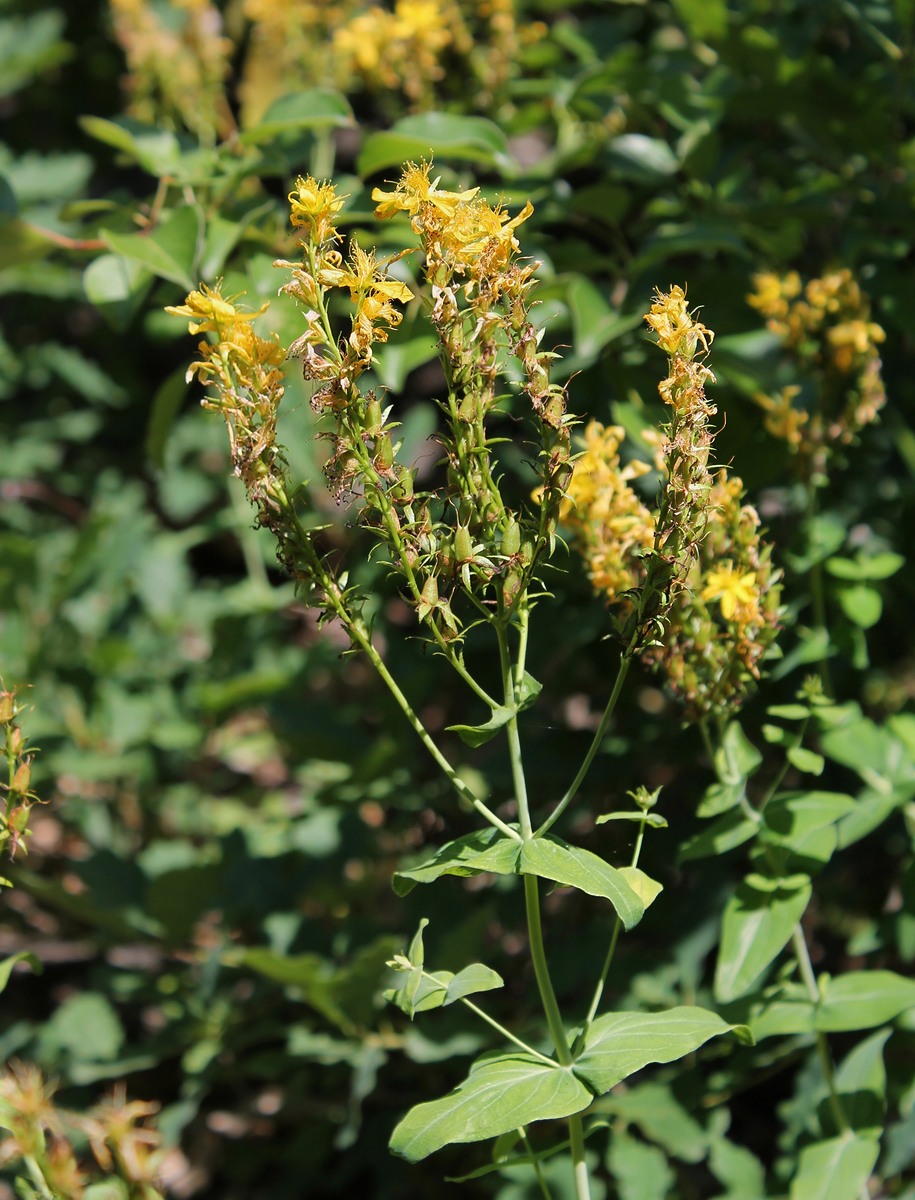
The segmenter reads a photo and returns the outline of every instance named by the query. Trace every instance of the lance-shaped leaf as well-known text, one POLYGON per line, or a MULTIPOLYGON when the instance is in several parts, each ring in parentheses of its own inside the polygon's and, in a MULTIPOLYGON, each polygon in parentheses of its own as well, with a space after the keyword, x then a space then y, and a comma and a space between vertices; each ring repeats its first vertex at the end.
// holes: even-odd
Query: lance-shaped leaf
POLYGON ((521 844, 519 866, 521 873, 532 874, 563 885, 575 887, 593 896, 609 899, 626 929, 632 928, 643 916, 646 906, 622 873, 591 852, 570 846, 552 835, 530 839, 521 844))
POLYGON ((586 1109, 593 1099, 591 1092, 571 1071, 519 1052, 515 1054, 488 1056, 474 1064, 467 1079, 444 1098, 413 1107, 396 1127, 389 1144, 392 1151, 413 1163, 447 1145, 485 1140, 538 1120, 563 1118, 586 1109))
POLYGON ((790 1200, 854 1200, 861 1195, 879 1155, 879 1141, 846 1133, 841 1136, 807 1146, 801 1152, 798 1172, 791 1184, 790 1200))
POLYGON ((423 973, 421 969, 413 969, 399 988, 385 990, 384 998, 398 1007, 412 1018, 415 1013, 449 1005, 469 995, 502 987, 504 982, 497 972, 479 963, 473 963, 456 974, 446 971, 423 973))
POLYGON ((901 1013, 915 1006, 915 981, 886 970, 848 972, 834 979, 823 977, 819 981, 822 999, 815 1018, 815 1029, 825 1032, 851 1031, 876 1027, 893 1019, 901 1013))
POLYGON ((810 878, 804 875, 773 879, 751 873, 741 884, 725 908, 722 926, 722 934, 714 986, 715 999, 725 1004, 747 993, 787 943, 805 910, 811 894, 810 878))
POLYGON ((603 1094, 636 1071, 651 1063, 665 1063, 675 1061, 692 1052, 712 1038, 733 1032, 745 1042, 753 1041, 746 1026, 731 1026, 714 1013, 699 1007, 684 1006, 657 1013, 611 1013, 597 1019, 590 1028, 583 1050, 574 1064, 574 1071, 599 1094, 603 1094))
POLYGON ((447 727, 451 731, 456 732, 465 743, 475 748, 490 740, 515 716, 532 705, 543 686, 534 677, 525 672, 515 694, 515 703, 511 705, 501 705, 491 709, 492 715, 489 721, 479 725, 473 726, 459 724, 447 727))
POLYGON ((521 842, 506 837, 497 829, 489 827, 447 843, 428 860, 415 867, 399 871, 394 875, 393 888, 398 895, 406 895, 419 883, 430 883, 443 875, 474 876, 486 871, 501 874, 515 873, 521 842))

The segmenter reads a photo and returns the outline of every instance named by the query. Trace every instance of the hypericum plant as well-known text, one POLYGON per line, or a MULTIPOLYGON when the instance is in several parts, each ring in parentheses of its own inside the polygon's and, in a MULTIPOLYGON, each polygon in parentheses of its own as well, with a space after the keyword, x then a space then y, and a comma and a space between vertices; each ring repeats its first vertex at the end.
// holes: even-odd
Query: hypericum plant
POLYGON ((442 356, 446 389, 441 399, 442 478, 418 490, 409 463, 400 461, 396 412, 362 380, 415 292, 353 239, 344 258, 335 221, 344 201, 330 183, 300 178, 290 197, 293 224, 302 232, 302 261, 277 263, 290 277, 283 289, 301 304, 306 328, 288 350, 251 327, 259 313, 245 313, 217 288, 202 287, 169 311, 189 319, 191 332, 209 334, 191 370, 213 389, 204 404, 223 413, 228 424, 233 462, 262 524, 274 533, 282 562, 309 601, 340 621, 355 646, 367 654, 436 763, 483 820, 482 828, 442 847, 425 862, 398 872, 394 886, 401 894, 446 875, 501 874, 522 877, 531 959, 550 1042, 547 1051, 502 1027, 470 998, 504 982, 485 964, 468 964, 456 972, 426 969, 422 924, 408 950, 390 963, 403 977, 387 998, 409 1014, 461 1001, 502 1035, 508 1049, 482 1056, 454 1093, 411 1109, 392 1134, 392 1149, 413 1162, 450 1143, 478 1141, 517 1132, 520 1148, 511 1161, 532 1164, 547 1195, 540 1160, 560 1147, 538 1144, 527 1127, 544 1120, 565 1119, 577 1197, 590 1195, 583 1115, 597 1097, 649 1062, 672 1062, 733 1027, 705 1008, 683 1006, 662 1013, 599 1013, 619 931, 635 925, 661 888, 637 868, 644 829, 665 824, 652 810, 658 797, 638 788, 632 809, 604 816, 634 821, 640 829, 631 863, 617 867, 549 832, 572 803, 603 738, 633 657, 663 648, 672 609, 688 591, 713 514, 715 481, 709 469, 714 409, 704 392, 711 373, 703 362, 713 335, 690 314, 682 288, 657 297, 647 318, 670 362, 661 393, 671 416, 658 442, 665 478, 657 509, 639 540, 616 625, 623 646, 619 673, 592 744, 564 795, 557 799, 528 792, 519 719, 541 688, 525 669, 532 615, 547 596, 544 579, 573 477, 571 427, 564 389, 549 379, 552 359, 531 317, 536 264, 520 259, 517 232, 532 210, 529 203, 514 217, 473 190, 446 192, 426 164, 407 166, 394 191, 375 190, 377 218, 406 214, 421 246, 423 287, 442 356), (472 747, 504 735, 513 784, 514 820, 503 819, 469 787, 428 732, 379 654, 363 611, 365 600, 334 553, 325 550, 303 485, 291 479, 275 437, 286 353, 301 360, 331 448, 325 471, 332 494, 352 500, 358 523, 371 531, 415 618, 446 664, 489 711, 488 720, 456 727, 472 747), (541 924, 541 880, 581 890, 610 903, 616 915, 588 1011, 563 1015, 557 1002, 541 924), (521 403, 541 482, 530 505, 512 506, 504 496, 495 454, 497 420, 508 406, 517 419, 521 403), (463 651, 467 638, 491 637, 500 662, 501 689, 493 696, 469 671, 463 651), (334 325, 332 303, 343 292, 353 305, 347 329, 334 325))

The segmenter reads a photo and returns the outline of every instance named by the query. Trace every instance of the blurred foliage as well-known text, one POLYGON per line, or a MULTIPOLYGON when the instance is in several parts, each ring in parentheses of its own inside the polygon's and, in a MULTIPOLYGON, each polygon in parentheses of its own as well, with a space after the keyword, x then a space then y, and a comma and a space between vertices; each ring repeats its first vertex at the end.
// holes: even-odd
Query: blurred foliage
MULTIPOLYGON (((351 197, 340 221, 348 229, 369 224, 371 188, 431 150, 447 184, 535 205, 523 248, 541 261, 540 316, 577 413, 622 426, 637 443, 658 415, 656 364, 637 325, 654 288, 686 279, 715 340, 716 402, 727 417, 717 445, 759 508, 785 574, 783 651, 756 701, 707 748, 650 675, 635 675, 603 746, 573 828, 615 862, 627 861, 633 833, 625 821, 594 826, 635 785, 660 788, 669 829, 650 833, 643 863, 667 890, 618 950, 608 990, 615 1011, 700 1003, 753 1026, 759 1045, 706 1049, 674 1067, 648 1068, 597 1102, 591 1116, 613 1133, 589 1138, 596 1194, 626 1200, 857 1197, 872 1171, 884 1196, 913 1197, 915 1010, 908 979, 915 953, 912 573, 904 570, 915 521, 915 388, 909 320, 915 192, 915 10, 910 0, 644 0, 634 3, 429 4, 430 23, 409 25, 407 6, 227 3, 4 0, 0 8, 0 409, 4 451, 0 465, 0 669, 7 688, 30 686, 26 732, 39 745, 28 857, 7 865, 0 956, 35 955, 44 973, 19 962, 2 992, 1 1057, 34 1063, 55 1079, 66 1112, 90 1113, 115 1083, 160 1108, 162 1191, 222 1200, 320 1200, 361 1190, 380 1200, 443 1195, 442 1175, 466 1175, 465 1194, 520 1200, 539 1194, 530 1171, 452 1149, 413 1167, 387 1154, 393 1124, 414 1099, 443 1094, 492 1040, 448 1008, 413 1024, 382 1004, 386 962, 426 916, 436 961, 493 963, 507 982, 492 1010, 514 1030, 535 1020, 517 895, 503 876, 449 881, 399 899, 389 886, 395 868, 473 827, 362 660, 297 600, 229 472, 223 431, 183 383, 189 351, 179 323, 160 312, 204 278, 256 305, 276 292, 273 258, 295 256, 285 197, 298 174, 332 175, 351 197), (817 279, 849 270, 881 329, 886 407, 815 474, 801 469, 791 441, 774 436, 758 400, 797 386, 803 411, 814 410, 823 368, 813 345, 791 348, 746 300, 761 273, 817 279), (813 970, 826 981, 817 1012, 782 952, 801 913, 813 970), (827 1033, 853 1132, 836 1127, 816 1033, 827 1033), (761 827, 744 808, 772 795, 761 827), (384 54, 399 13, 399 51, 384 54), (810 670, 823 685, 797 696, 810 670)), ((531 647, 530 668, 545 690, 523 722, 530 773, 558 796, 599 719, 618 656, 583 566, 572 554, 552 583, 561 615, 531 647)), ((467 714, 406 630, 407 613, 378 563, 360 568, 388 663, 431 730, 462 755, 444 728, 467 714)), ((549 896, 547 939, 565 1000, 583 1009, 608 935, 605 910, 577 892, 549 896)), ((403 438, 426 463, 438 375, 429 334, 405 321, 376 376, 402 410, 403 438)), ((281 435, 300 479, 318 478, 325 452, 297 369, 288 372, 281 435)), ((502 812, 511 785, 491 745, 463 753, 463 770, 502 812)), ((345 508, 324 501, 329 545, 359 545, 345 508)), ((504 470, 521 495, 530 482, 521 451, 506 451, 504 470)), ((287 344, 300 332, 293 305, 273 300, 287 344)), ((571 1195, 561 1162, 546 1163, 554 1197, 571 1195)))

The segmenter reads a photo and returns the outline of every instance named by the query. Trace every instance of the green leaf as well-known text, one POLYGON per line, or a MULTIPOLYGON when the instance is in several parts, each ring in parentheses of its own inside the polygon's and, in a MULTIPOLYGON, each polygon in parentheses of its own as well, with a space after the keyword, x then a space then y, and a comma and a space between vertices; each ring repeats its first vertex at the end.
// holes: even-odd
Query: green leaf
POLYGON ((50 9, 21 16, 14 16, 0 21, 0 96, 7 97, 31 82, 36 76, 71 57, 72 49, 62 38, 65 26, 65 15, 60 9, 50 9))
POLYGON ((879 1142, 846 1133, 839 1137, 807 1146, 801 1151, 798 1172, 791 1184, 790 1200, 857 1200, 869 1178, 879 1154, 879 1142))
POLYGON ((78 124, 90 136, 121 151, 155 177, 182 176, 181 146, 175 133, 125 117, 113 120, 92 116, 81 116, 78 124))
POLYGON ((815 1028, 823 1033, 867 1029, 882 1025, 915 1006, 915 980, 905 978, 891 971, 874 970, 849 972, 835 979, 820 979, 820 987, 823 998, 815 1017, 815 1028))
POLYGON ((815 1007, 803 985, 786 984, 775 991, 774 997, 753 1004, 747 1023, 755 1039, 760 1041, 767 1037, 814 1033, 815 1007))
POLYGON ((911 794, 915 789, 915 757, 903 738, 898 735, 890 724, 879 726, 873 721, 860 715, 856 705, 849 720, 825 732, 821 738, 821 748, 828 758, 854 769, 873 790, 886 794, 897 788, 911 794))
POLYGON ((883 1129, 887 1079, 883 1053, 887 1041, 892 1033, 892 1029, 882 1029, 856 1045, 836 1070, 835 1082, 848 1123, 859 1135, 879 1137, 883 1129))
POLYGON ((400 119, 389 131, 376 133, 366 138, 357 161, 357 169, 363 178, 385 168, 400 167, 405 161, 432 158, 441 161, 463 161, 479 163, 511 172, 513 164, 504 132, 495 123, 484 118, 433 112, 400 119))
POLYGON ((712 826, 703 832, 687 839, 683 844, 679 856, 680 861, 687 861, 700 858, 720 855, 743 844, 755 835, 759 827, 758 822, 747 817, 741 808, 733 808, 716 821, 712 826))
POLYGON ((47 257, 56 250, 55 243, 41 231, 19 217, 0 214, 0 270, 39 260, 47 257))
POLYGON ((665 1200, 676 1179, 664 1153, 659 1147, 645 1143, 620 1130, 615 1130, 612 1136, 607 1164, 616 1182, 619 1200, 665 1200))
POLYGON ((856 811, 857 802, 849 795, 827 792, 786 793, 775 798, 766 807, 764 815, 764 838, 767 844, 782 847, 795 856, 822 864, 829 860, 838 842, 837 823, 845 816, 856 811))
POLYGON ((837 595, 840 606, 847 617, 862 629, 870 629, 879 622, 883 609, 882 597, 878 591, 864 584, 859 584, 840 588, 837 595))
POLYGON ((124 1031, 115 1009, 104 995, 94 992, 83 992, 68 999, 56 1010, 42 1028, 39 1041, 41 1055, 54 1062, 61 1054, 74 1063, 110 1062, 116 1058, 124 1042, 124 1031))
POLYGON ((572 320, 573 330, 573 353, 576 364, 589 365, 609 343, 637 326, 642 319, 640 314, 622 315, 607 304, 603 293, 593 282, 582 276, 576 276, 570 282, 566 291, 566 299, 572 320))
POLYGON ((522 842, 518 870, 525 874, 532 874, 563 885, 575 887, 589 895, 609 899, 626 929, 632 928, 644 914, 645 906, 622 874, 596 855, 586 850, 570 846, 551 835, 522 842))
POLYGON ((860 556, 855 559, 840 557, 832 557, 825 562, 826 571, 835 578, 851 582, 865 582, 886 579, 897 573, 905 564, 905 558, 897 553, 885 552, 869 557, 860 556))
POLYGON ((160 469, 164 466, 167 441, 178 414, 188 394, 188 386, 185 378, 186 370, 182 367, 168 376, 154 393, 146 434, 146 453, 152 465, 160 469))
POLYGON ((806 526, 806 546, 800 554, 786 553, 785 558, 792 570, 804 575, 815 565, 826 559, 844 543, 847 533, 846 524, 839 515, 829 513, 824 513, 813 518, 806 526))
POLYGON ((728 27, 728 8, 726 0, 673 0, 673 8, 687 26, 691 35, 697 39, 722 38, 726 35, 728 27))
POLYGON ((618 1090, 602 1099, 601 1108, 618 1117, 627 1124, 634 1124, 646 1138, 662 1147, 668 1155, 690 1163, 698 1163, 705 1157, 707 1145, 706 1129, 678 1101, 669 1084, 652 1081, 618 1090))
POLYGON ((812 711, 804 705, 798 704, 785 704, 781 705, 770 706, 766 710, 767 714, 772 717, 777 719, 799 721, 807 719, 812 711))
POLYGON ((621 1081, 648 1064, 673 1062, 696 1050, 711 1038, 734 1032, 743 1040, 750 1040, 750 1034, 746 1027, 730 1025, 713 1012, 698 1007, 684 1006, 657 1013, 611 1013, 597 1019, 589 1031, 584 1048, 574 1064, 574 1071, 590 1085, 598 1095, 602 1095, 621 1081))
POLYGON ((721 1137, 713 1140, 710 1145, 708 1160, 709 1169, 719 1182, 727 1189, 726 1194, 721 1200, 759 1200, 766 1195, 765 1168, 758 1158, 746 1148, 721 1137))
POLYGON ((567 1069, 549 1066, 529 1055, 519 1053, 487 1057, 474 1064, 466 1080, 447 1096, 412 1108, 396 1127, 390 1141, 390 1150, 411 1162, 418 1161, 446 1145, 486 1140, 538 1120, 562 1118, 581 1111, 591 1103, 592 1093, 567 1069))
POLYGON ((495 990, 504 986, 504 981, 498 973, 481 963, 473 963, 463 969, 454 976, 448 984, 444 1004, 449 1005, 466 996, 485 991, 495 990))
POLYGON ((789 762, 798 770, 811 775, 818 776, 823 772, 825 761, 821 755, 801 746, 790 746, 785 753, 789 762))
POLYGON ((36 974, 40 974, 43 969, 41 962, 34 954, 23 950, 0 961, 0 994, 4 991, 8 983, 14 967, 21 962, 27 962, 36 974))
POLYGON ((599 825, 614 820, 623 820, 641 823, 653 828, 668 828, 668 821, 658 813, 644 813, 640 811, 625 811, 602 814, 596 817, 595 823, 599 825))
POLYGON ((752 874, 740 884, 726 906, 722 921, 722 932, 714 985, 715 999, 723 1003, 734 1000, 747 993, 786 944, 807 906, 811 892, 811 881, 805 876, 770 880, 752 874))
POLYGON ((678 168, 677 157, 666 141, 638 133, 620 134, 610 142, 606 154, 609 165, 616 174, 638 182, 656 184, 675 174, 678 168))
POLYGON ((242 133, 239 140, 243 145, 255 145, 270 141, 287 132, 300 132, 306 130, 323 130, 353 126, 355 122, 351 107, 344 94, 328 88, 316 88, 285 95, 275 100, 256 124, 242 133))
POLYGON ((102 237, 113 251, 136 262, 154 274, 177 284, 188 292, 198 284, 195 275, 201 229, 199 215, 193 207, 187 205, 173 212, 169 218, 149 234, 122 234, 110 231, 102 231, 102 237))
POLYGON ((646 909, 651 905, 663 889, 663 885, 650 877, 638 868, 630 866, 625 866, 618 869, 620 873, 633 890, 646 909))
POLYGON ((726 784, 739 784, 755 773, 763 761, 761 754, 746 736, 738 722, 733 721, 728 724, 719 746, 715 753, 715 767, 719 780, 726 784))
POLYGON ((88 299, 102 314, 114 329, 121 331, 127 328, 142 306, 154 276, 138 262, 118 254, 103 254, 90 263, 83 274, 83 288, 88 299))
POLYGON ((520 842, 506 837, 498 829, 486 828, 447 843, 430 858, 418 866, 397 871, 393 880, 394 891, 400 896, 407 895, 418 883, 430 883, 444 875, 467 877, 486 872, 501 874, 515 874, 520 851, 520 842))
POLYGON ((525 671, 518 689, 514 706, 505 705, 493 708, 490 720, 483 724, 475 726, 461 725, 447 726, 449 731, 457 732, 465 743, 475 748, 490 740, 516 715, 532 705, 542 688, 541 684, 525 671))

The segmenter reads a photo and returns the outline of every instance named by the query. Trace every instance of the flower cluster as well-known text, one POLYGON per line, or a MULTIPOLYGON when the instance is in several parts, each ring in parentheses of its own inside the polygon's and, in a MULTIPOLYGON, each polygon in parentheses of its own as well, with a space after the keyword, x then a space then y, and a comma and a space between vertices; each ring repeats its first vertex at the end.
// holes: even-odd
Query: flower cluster
POLYGON ((654 544, 654 518, 629 483, 649 471, 649 466, 637 460, 621 464, 619 450, 625 432, 618 426, 606 426, 591 420, 584 430, 584 450, 575 458, 573 474, 562 510, 562 524, 571 534, 585 560, 592 587, 612 604, 640 583, 643 575, 642 557, 654 544))
POLYGON ((764 412, 767 431, 786 441, 798 459, 804 474, 815 479, 824 474, 830 457, 840 448, 851 444, 860 430, 874 420, 886 401, 878 346, 886 339, 883 329, 870 319, 869 303, 849 270, 841 269, 804 283, 795 271, 782 276, 770 272, 757 275, 748 302, 766 317, 768 327, 783 340, 802 371, 813 378, 813 390, 809 396, 797 385, 788 386, 773 394, 756 397, 764 412))
POLYGON ((760 665, 778 632, 780 590, 769 547, 760 541, 758 515, 743 499, 743 484, 720 469, 714 476, 709 468, 714 408, 705 395, 705 384, 714 377, 703 362, 714 336, 689 310, 681 287, 656 296, 646 320, 669 357, 669 373, 658 388, 672 415, 657 439, 656 465, 663 478, 656 512, 649 512, 629 483, 651 469, 637 460, 620 465, 621 428, 590 422, 585 431, 585 448, 577 459, 562 519, 585 559, 593 586, 624 614, 616 619, 627 654, 637 653, 665 674, 669 689, 683 702, 692 719, 737 708, 760 675, 760 665))
POLYGON ((520 47, 543 36, 545 28, 541 23, 518 24, 514 0, 394 0, 393 6, 356 0, 338 0, 333 4, 304 0, 244 0, 243 12, 251 23, 250 41, 240 90, 245 123, 258 119, 274 98, 300 88, 331 85, 347 92, 359 87, 374 93, 392 117, 403 104, 415 111, 434 107, 449 92, 452 79, 474 80, 470 92, 479 108, 489 108, 516 71, 520 47))
POLYGON ((439 437, 446 453, 448 499, 454 518, 441 514, 453 530, 442 556, 425 562, 428 573, 445 575, 485 599, 489 585, 495 586, 497 603, 510 607, 530 583, 536 562, 551 545, 571 472, 570 425, 563 389, 549 382, 552 353, 539 349, 542 336, 530 319, 530 297, 537 263, 520 260, 516 231, 534 212, 530 201, 512 218, 501 204, 491 205, 475 188, 458 193, 441 189, 428 163, 408 164, 393 192, 375 189, 376 216, 383 219, 406 213, 425 255, 424 273, 433 298, 431 319, 439 338, 449 394, 441 405, 447 421, 439 437), (539 467, 542 483, 537 514, 517 513, 506 507, 494 472, 491 427, 506 402, 500 382, 505 356, 511 354, 517 360, 540 444, 539 467))
POLYGON ((65 1197, 69 1200, 81 1200, 91 1183, 119 1179, 128 1185, 130 1196, 140 1200, 163 1200, 157 1184, 161 1137, 148 1120, 158 1111, 158 1104, 127 1100, 123 1085, 118 1085, 113 1095, 83 1114, 59 1109, 54 1102, 55 1086, 44 1078, 38 1068, 30 1064, 12 1064, 0 1079, 0 1128, 8 1134, 0 1137, 0 1166, 27 1161, 34 1182, 43 1184, 41 1195, 65 1197), (79 1159, 73 1147, 74 1135, 88 1143, 98 1169, 79 1159))
POLYGON ((771 547, 760 540, 759 518, 754 508, 745 502, 743 482, 720 469, 709 492, 706 530, 687 582, 673 603, 664 637, 647 657, 664 671, 669 688, 685 706, 688 719, 725 714, 738 707, 760 677, 761 664, 771 650, 780 626, 780 575, 771 562, 771 547))
MULTIPOLYGON (((21 850, 25 853, 30 811, 39 798, 31 788, 31 766, 34 752, 20 726, 19 718, 23 711, 15 690, 6 690, 0 680, 0 732, 7 762, 7 780, 0 784, 0 851, 7 850, 11 859, 21 850)), ((0 885, 9 882, 0 877, 0 885)))
POLYGON ((205 141, 226 136, 235 126, 224 88, 234 46, 223 34, 222 17, 218 8, 208 0, 171 0, 168 14, 145 0, 110 0, 114 32, 125 54, 129 72, 126 82, 130 97, 129 112, 142 120, 151 122, 170 121, 186 126, 205 141))
POLYGON ((215 338, 199 342, 200 359, 188 368, 188 382, 196 374, 202 382, 215 389, 216 396, 204 399, 204 405, 222 413, 228 425, 234 471, 242 479, 253 502, 260 507, 276 474, 278 451, 276 444, 277 408, 283 392, 281 369, 286 353, 276 337, 262 338, 253 329, 252 322, 267 310, 266 304, 253 313, 240 310, 233 299, 223 297, 220 288, 203 286, 187 295, 185 305, 166 307, 166 312, 188 319, 190 334, 209 333, 215 338))

